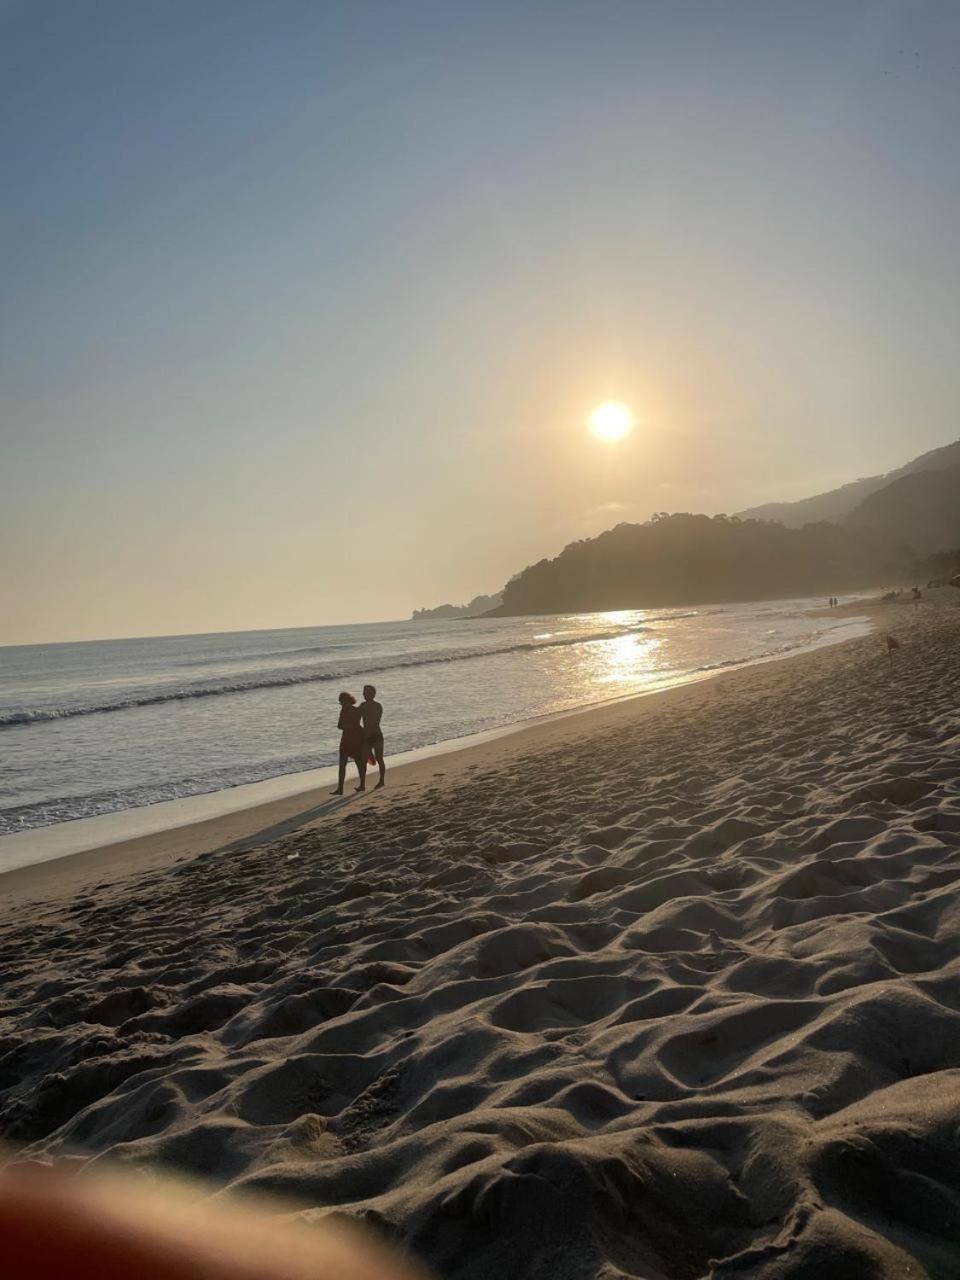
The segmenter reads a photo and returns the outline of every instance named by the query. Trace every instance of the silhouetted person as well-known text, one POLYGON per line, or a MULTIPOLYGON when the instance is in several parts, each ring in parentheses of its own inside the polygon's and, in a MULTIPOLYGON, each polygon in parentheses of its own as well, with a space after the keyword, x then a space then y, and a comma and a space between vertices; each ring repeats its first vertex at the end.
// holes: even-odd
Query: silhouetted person
POLYGON ((364 700, 360 706, 359 710, 363 725, 364 744, 367 751, 373 755, 379 768, 379 778, 377 790, 385 785, 384 739, 381 727, 383 709, 381 704, 375 700, 376 688, 370 684, 363 687, 364 700))
POLYGON ((359 785, 354 789, 359 792, 365 791, 365 779, 367 763, 367 748, 365 743, 360 711, 356 706, 356 700, 352 694, 345 691, 340 693, 339 698, 341 709, 337 727, 342 730, 339 752, 339 764, 338 787, 330 794, 343 795, 347 763, 348 759, 353 759, 357 767, 359 778, 359 785))

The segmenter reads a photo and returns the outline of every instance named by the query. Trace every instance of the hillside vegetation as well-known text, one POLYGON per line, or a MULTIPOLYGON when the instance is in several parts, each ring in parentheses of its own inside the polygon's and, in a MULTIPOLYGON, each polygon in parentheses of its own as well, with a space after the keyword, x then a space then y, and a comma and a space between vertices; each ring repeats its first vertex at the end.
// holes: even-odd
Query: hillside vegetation
POLYGON ((623 524, 597 537, 572 543, 553 559, 545 559, 521 571, 504 589, 503 602, 493 615, 590 611, 838 593, 861 587, 925 580, 931 554, 960 546, 960 465, 903 477, 870 496, 840 523, 818 522, 796 530, 774 522, 734 517, 660 513, 644 524, 623 524))
POLYGON ((907 475, 866 498, 846 519, 846 525, 890 542, 898 541, 920 555, 960 545, 960 464, 948 468, 907 475))
POLYGON ((414 619, 610 610, 782 597, 792 595, 832 595, 858 588, 927 581, 960 568, 960 557, 950 551, 960 546, 960 445, 959 441, 919 456, 892 473, 855 481, 834 491, 791 504, 769 504, 738 516, 659 513, 645 524, 622 524, 596 537, 574 542, 553 559, 544 559, 513 576, 499 597, 478 596, 468 604, 415 611, 414 619))
POLYGON ((852 512, 867 498, 900 478, 917 473, 941 469, 960 464, 960 441, 927 452, 889 473, 861 478, 828 492, 793 502, 768 503, 739 512, 740 519, 756 519, 777 521, 791 528, 801 528, 804 524, 825 521, 837 522, 852 512))
POLYGON ((872 547, 856 533, 825 522, 794 531, 776 523, 688 514, 658 514, 645 524, 623 524, 597 537, 572 543, 557 556, 526 568, 506 585, 502 604, 494 615, 588 611, 781 597, 796 594, 831 594, 858 586, 879 570, 872 547))
POLYGON ((457 619, 481 616, 500 605, 502 597, 499 593, 494 595, 477 595, 468 604, 456 605, 447 603, 433 608, 414 609, 411 620, 415 621, 457 619))

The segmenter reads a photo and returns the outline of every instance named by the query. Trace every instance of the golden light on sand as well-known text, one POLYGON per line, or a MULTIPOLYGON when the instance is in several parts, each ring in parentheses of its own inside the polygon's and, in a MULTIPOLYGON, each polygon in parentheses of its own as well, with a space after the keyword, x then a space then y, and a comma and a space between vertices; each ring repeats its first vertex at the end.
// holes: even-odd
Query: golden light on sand
POLYGON ((617 443, 629 434, 635 424, 635 418, 628 406, 619 402, 609 401, 596 407, 589 416, 589 428, 596 438, 607 443, 617 443))

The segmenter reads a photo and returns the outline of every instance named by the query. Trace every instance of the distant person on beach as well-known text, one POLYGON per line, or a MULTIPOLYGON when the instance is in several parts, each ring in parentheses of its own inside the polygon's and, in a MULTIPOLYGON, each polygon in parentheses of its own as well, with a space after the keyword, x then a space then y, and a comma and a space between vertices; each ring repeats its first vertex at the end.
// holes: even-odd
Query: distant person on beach
POLYGON ((337 788, 330 794, 343 795, 347 763, 350 758, 356 762, 359 778, 359 785, 354 789, 358 792, 364 792, 368 750, 365 742, 360 710, 356 707, 356 698, 348 692, 340 692, 339 701, 341 709, 337 727, 342 731, 339 752, 339 771, 337 788))
POLYGON ((359 709, 363 725, 363 735, 365 748, 375 759, 379 769, 379 779, 375 789, 385 786, 384 738, 381 727, 383 709, 381 704, 376 701, 376 687, 366 684, 363 689, 364 700, 359 709))

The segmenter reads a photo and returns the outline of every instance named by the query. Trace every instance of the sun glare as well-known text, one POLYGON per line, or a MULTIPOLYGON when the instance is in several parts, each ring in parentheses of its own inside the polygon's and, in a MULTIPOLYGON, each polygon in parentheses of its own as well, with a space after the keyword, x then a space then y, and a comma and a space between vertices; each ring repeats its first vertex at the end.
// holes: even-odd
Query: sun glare
POLYGON ((615 443, 623 439, 632 429, 635 423, 634 415, 626 405, 615 401, 610 401, 602 404, 593 410, 589 418, 589 428, 596 438, 607 443, 615 443))

